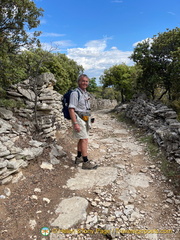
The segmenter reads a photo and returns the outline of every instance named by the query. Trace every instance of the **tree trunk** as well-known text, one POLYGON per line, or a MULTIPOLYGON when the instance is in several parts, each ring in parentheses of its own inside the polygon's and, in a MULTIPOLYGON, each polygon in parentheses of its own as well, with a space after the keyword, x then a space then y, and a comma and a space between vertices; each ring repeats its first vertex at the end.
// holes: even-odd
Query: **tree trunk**
POLYGON ((124 93, 124 89, 121 89, 121 102, 124 103, 125 102, 124 93))
POLYGON ((160 99, 166 94, 168 90, 166 89, 160 96, 158 99, 158 100, 162 100, 160 99))

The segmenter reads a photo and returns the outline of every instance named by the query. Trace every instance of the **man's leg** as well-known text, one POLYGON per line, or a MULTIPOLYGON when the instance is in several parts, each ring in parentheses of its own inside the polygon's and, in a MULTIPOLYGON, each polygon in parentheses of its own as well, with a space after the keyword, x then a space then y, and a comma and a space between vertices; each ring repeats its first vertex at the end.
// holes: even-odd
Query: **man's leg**
POLYGON ((82 169, 96 169, 97 167, 98 166, 90 161, 89 160, 87 155, 88 145, 88 139, 81 139, 78 141, 77 148, 77 152, 80 153, 81 151, 82 157, 76 157, 75 163, 78 164, 82 162, 83 162, 82 169))
POLYGON ((79 149, 81 149, 81 153, 83 158, 86 157, 87 157, 88 143, 88 139, 80 139, 79 143, 80 147, 79 149))
POLYGON ((77 156, 78 158, 82 157, 82 154, 80 141, 79 139, 77 146, 77 156))
POLYGON ((97 167, 98 166, 90 161, 89 160, 87 154, 88 156, 88 139, 81 139, 78 144, 78 146, 79 148, 77 149, 81 150, 82 154, 83 162, 82 169, 96 169, 97 167))
POLYGON ((78 141, 77 148, 77 156, 75 162, 76 164, 86 161, 88 161, 87 155, 88 143, 88 139, 81 139, 78 141))

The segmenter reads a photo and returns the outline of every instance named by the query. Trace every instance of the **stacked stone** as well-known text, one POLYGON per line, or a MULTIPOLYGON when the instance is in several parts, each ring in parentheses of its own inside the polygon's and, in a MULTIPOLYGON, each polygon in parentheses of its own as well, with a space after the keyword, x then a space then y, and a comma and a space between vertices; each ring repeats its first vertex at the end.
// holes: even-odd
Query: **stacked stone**
MULTIPOLYGON (((166 153, 169 160, 174 160, 180 164, 180 124, 177 119, 177 115, 175 111, 161 103, 153 102, 149 102, 146 98, 142 97, 138 97, 137 99, 133 99, 130 104, 128 104, 125 111, 127 117, 131 119, 139 126, 151 131, 153 134, 155 140, 162 149, 164 149, 166 153)), ((121 106, 115 110, 121 111, 121 106)))
POLYGON ((94 110, 109 109, 111 108, 112 110, 116 105, 117 107, 117 102, 116 100, 104 99, 99 99, 95 98, 92 94, 91 96, 91 109, 94 110))
POLYGON ((21 168, 26 167, 28 164, 27 160, 31 160, 43 153, 43 143, 41 142, 33 141, 30 136, 29 126, 30 122, 28 121, 20 122, 18 118, 14 117, 12 111, 4 109, 5 108, 0 108, 0 136, 1 134, 0 141, 0 184, 6 184, 12 180, 14 174, 19 172, 21 168), (18 145, 17 142, 20 142, 18 145), (24 145, 25 146, 19 146, 24 145))
POLYGON ((51 89, 46 88, 42 90, 40 94, 38 103, 37 108, 38 109, 37 113, 38 117, 38 121, 42 130, 44 135, 47 137, 55 137, 55 135, 58 125, 60 128, 61 123, 64 122, 63 119, 63 117, 61 113, 62 112, 61 99, 61 95, 51 89))
POLYGON ((61 95, 52 89, 56 81, 53 74, 49 73, 45 73, 38 77, 36 84, 37 98, 37 118, 40 130, 41 138, 41 142, 33 140, 33 133, 35 130, 34 126, 35 122, 34 119, 35 97, 36 99, 34 88, 35 84, 33 79, 29 79, 15 85, 11 86, 7 92, 11 99, 18 100, 25 104, 25 108, 15 109, 13 112, 4 108, 0 108, 0 179, 0 183, 3 184, 10 182, 13 178, 13 174, 19 172, 22 167, 26 167, 28 165, 28 161, 34 159, 42 154, 45 146, 46 146, 46 138, 51 137, 51 139, 55 139, 56 132, 60 128, 64 128, 68 127, 68 121, 65 120, 62 114, 61 95))
POLYGON ((53 87, 56 82, 53 73, 45 73, 41 75, 36 79, 29 79, 17 84, 13 86, 8 90, 8 93, 12 99, 12 97, 17 100, 21 100, 26 106, 26 108, 16 109, 18 115, 31 121, 33 128, 35 121, 35 115, 34 111, 35 107, 35 101, 37 104, 37 111, 36 111, 38 123, 42 135, 46 138, 50 137, 55 139, 55 135, 56 131, 60 128, 65 128, 68 126, 68 122, 64 118, 62 112, 62 107, 61 100, 62 96, 53 89, 53 87), (35 96, 35 92, 37 93, 35 96))

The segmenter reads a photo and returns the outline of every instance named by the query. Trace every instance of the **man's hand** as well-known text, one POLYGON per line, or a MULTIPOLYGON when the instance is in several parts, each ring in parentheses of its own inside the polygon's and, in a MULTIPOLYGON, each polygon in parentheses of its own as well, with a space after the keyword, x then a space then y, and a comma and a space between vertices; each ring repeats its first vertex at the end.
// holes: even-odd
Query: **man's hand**
POLYGON ((74 125, 74 130, 78 132, 80 132, 80 130, 81 130, 79 125, 80 124, 76 123, 74 125))

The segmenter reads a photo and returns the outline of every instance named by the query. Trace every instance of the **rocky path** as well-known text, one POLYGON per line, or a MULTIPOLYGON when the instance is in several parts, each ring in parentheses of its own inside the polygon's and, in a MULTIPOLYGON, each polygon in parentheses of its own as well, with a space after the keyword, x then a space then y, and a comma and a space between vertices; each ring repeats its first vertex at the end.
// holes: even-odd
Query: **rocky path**
POLYGON ((1 224, 0 228, 1 232, 0 239, 5 240, 26 240, 30 239, 37 240, 92 240, 111 239, 134 240, 138 239, 145 240, 161 240, 180 239, 179 224, 180 226, 180 197, 173 192, 172 188, 160 171, 158 162, 155 163, 149 156, 145 150, 146 146, 138 141, 125 123, 120 123, 109 114, 108 110, 103 110, 93 113, 96 120, 90 133, 89 150, 90 158, 97 162, 99 166, 97 170, 82 170, 80 165, 76 168, 73 161, 76 151, 75 144, 67 132, 62 133, 58 144, 63 144, 65 150, 73 154, 73 156, 69 155, 60 159, 60 165, 55 160, 54 164, 47 164, 48 149, 44 152, 42 156, 34 162, 26 169, 19 173, 20 180, 6 186, 0 186, 0 196, 6 195, 6 199, 0 199, 1 219, 1 224), (52 229, 49 235, 49 229, 52 229))
POLYGON ((166 178, 161 174, 158 166, 153 162, 145 151, 145 146, 135 139, 128 128, 124 123, 120 123, 104 110, 94 113, 96 120, 91 131, 90 136, 89 150, 91 159, 95 160, 99 165, 99 169, 90 171, 82 170, 80 165, 74 176, 68 179, 64 188, 73 191, 73 195, 71 198, 63 199, 58 206, 55 211, 58 215, 51 222, 51 227, 54 231, 50 235, 50 240, 63 239, 106 239, 107 237, 111 239, 144 239, 159 240, 180 239, 179 227, 180 221, 180 212, 178 212, 180 204, 180 198, 174 194, 170 187, 166 182, 166 178), (66 234, 63 230, 67 230, 66 234))

